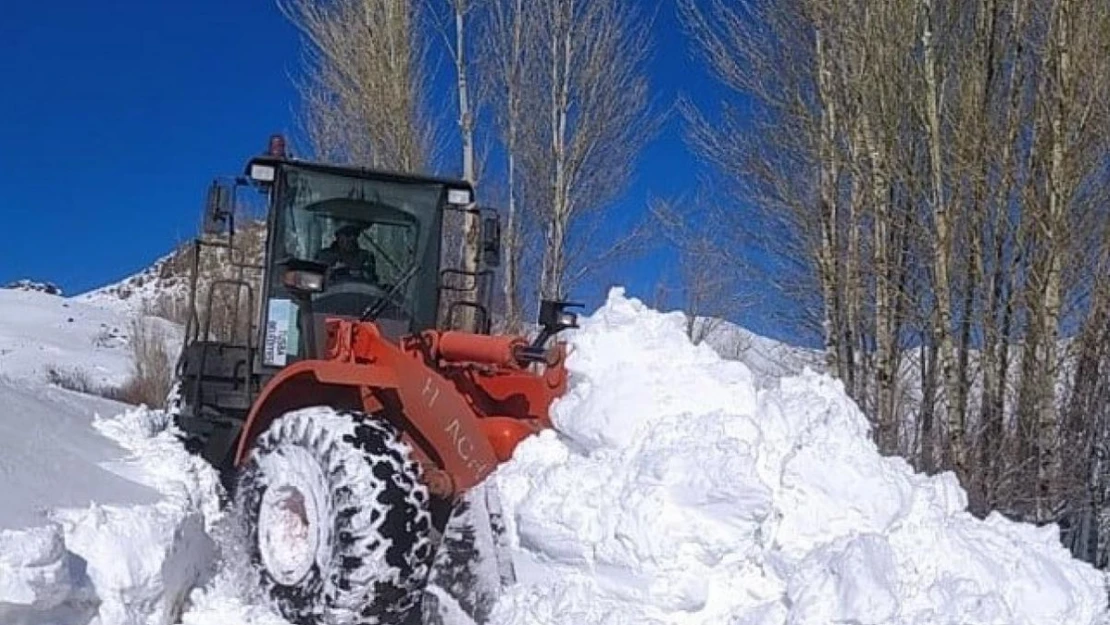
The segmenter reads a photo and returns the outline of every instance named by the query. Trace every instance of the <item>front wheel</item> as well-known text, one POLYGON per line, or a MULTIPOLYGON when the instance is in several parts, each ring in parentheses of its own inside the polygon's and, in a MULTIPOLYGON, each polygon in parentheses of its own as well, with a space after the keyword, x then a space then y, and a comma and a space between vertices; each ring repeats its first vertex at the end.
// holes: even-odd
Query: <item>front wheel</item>
POLYGON ((237 510, 245 524, 251 563, 263 591, 273 600, 283 617, 299 625, 314 625, 406 623, 420 619, 420 601, 433 556, 429 492, 422 481, 419 465, 411 459, 409 449, 392 423, 358 412, 313 407, 292 411, 274 421, 254 442, 253 451, 241 470, 236 495, 237 510))

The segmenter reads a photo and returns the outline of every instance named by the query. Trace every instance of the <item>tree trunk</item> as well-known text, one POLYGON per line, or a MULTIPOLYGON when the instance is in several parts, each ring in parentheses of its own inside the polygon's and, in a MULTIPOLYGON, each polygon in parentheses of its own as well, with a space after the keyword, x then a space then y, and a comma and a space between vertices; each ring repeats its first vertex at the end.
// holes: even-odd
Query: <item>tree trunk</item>
POLYGON ((875 300, 874 329, 876 349, 875 360, 875 418, 879 425, 878 446, 885 453, 897 453, 897 436, 893 400, 897 395, 897 381, 894 369, 894 287, 899 269, 893 261, 890 248, 892 218, 891 193, 884 155, 877 143, 869 115, 864 111, 861 122, 869 156, 872 174, 871 186, 874 221, 873 272, 875 279, 875 300))
MULTIPOLYGON (((458 107, 458 124, 461 142, 463 179, 477 187, 474 147, 474 117, 471 104, 467 54, 466 15, 468 8, 468 0, 452 0, 454 19, 454 42, 456 82, 458 107)), ((467 273, 468 290, 463 292, 461 300, 474 304, 478 303, 480 298, 480 286, 477 274, 480 268, 480 257, 479 246, 481 219, 475 209, 463 214, 462 235, 460 243, 461 269, 467 273)), ((467 307, 462 309, 461 326, 470 331, 478 331, 476 309, 467 307)), ((477 209, 476 205, 469 208, 477 209)))
POLYGON ((934 46, 935 11, 934 0, 923 0, 924 16, 922 39, 924 56, 926 92, 925 99, 930 152, 931 198, 935 236, 933 255, 934 289, 936 300, 933 332, 935 344, 939 351, 940 367, 945 393, 947 441, 953 468, 962 481, 966 476, 965 416, 959 412, 958 400, 959 394, 952 330, 951 286, 949 276, 951 257, 951 215, 944 196, 941 145, 942 139, 940 113, 941 106, 936 53, 934 46))
POLYGON ((1048 182, 1048 201, 1046 237, 1046 251, 1049 255, 1047 274, 1045 278, 1043 326, 1040 332, 1042 349, 1042 388, 1039 394, 1038 427, 1038 518, 1044 520, 1050 519, 1058 496, 1052 491, 1060 477, 1057 443, 1060 431, 1057 415, 1056 394, 1058 359, 1059 318, 1062 305, 1062 266, 1066 248, 1064 240, 1067 226, 1064 214, 1067 201, 1064 165, 1065 153, 1065 115, 1072 96, 1070 92, 1071 76, 1069 42, 1070 0, 1059 0, 1055 45, 1056 57, 1056 80, 1051 127, 1052 146, 1050 172, 1048 182))
POLYGON ((817 262, 824 309, 824 333, 826 361, 830 374, 843 379, 846 369, 843 357, 841 314, 839 291, 839 281, 837 243, 838 202, 836 188, 839 177, 839 159, 835 145, 835 138, 838 121, 836 104, 833 100, 832 89, 829 79, 831 72, 828 59, 824 34, 819 29, 816 35, 816 42, 819 94, 821 105, 821 123, 819 144, 820 226, 817 255, 817 262))
POLYGON ((505 253, 503 292, 506 315, 506 328, 508 332, 515 333, 521 331, 522 315, 519 294, 519 269, 521 254, 521 227, 519 213, 517 183, 517 152, 518 126, 520 119, 520 103, 521 77, 524 70, 523 49, 523 22, 524 18, 523 0, 513 0, 511 23, 511 39, 506 79, 507 121, 506 141, 507 155, 508 214, 503 246, 505 253))
POLYGON ((567 127, 569 110, 571 65, 573 56, 572 34, 573 0, 557 0, 552 8, 553 12, 552 36, 550 41, 551 65, 551 149, 553 168, 551 187, 552 205, 547 229, 542 281, 542 297, 558 299, 563 297, 564 281, 566 232, 571 210, 567 172, 567 127))

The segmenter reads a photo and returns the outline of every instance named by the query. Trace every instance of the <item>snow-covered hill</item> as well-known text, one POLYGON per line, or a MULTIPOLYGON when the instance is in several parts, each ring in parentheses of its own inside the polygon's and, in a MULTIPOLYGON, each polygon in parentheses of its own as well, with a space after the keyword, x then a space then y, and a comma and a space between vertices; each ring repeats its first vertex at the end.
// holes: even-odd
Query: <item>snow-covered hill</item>
MULTIPOLYGON (((980 522, 965 511, 966 495, 948 474, 930 478, 915 474, 901 460, 879 457, 867 434, 867 422, 834 381, 805 369, 815 355, 729 329, 747 344, 739 362, 722 359, 708 344, 697 348, 685 339, 683 315, 658 313, 617 291, 572 334, 570 393, 554 409, 559 431, 532 438, 488 481, 506 504, 509 539, 518 578, 494 607, 492 623, 725 623, 750 625, 1107 624, 1105 577, 1061 548, 1054 529, 1015 524, 996 516, 980 522)), ((163 414, 57 388, 43 372, 57 362, 80 363, 98 383, 113 384, 127 375, 126 310, 112 301, 0 290, 0 406, 0 468, 3 502, 21 507, 0 532, 0 623, 39 625, 282 625, 246 582, 234 533, 218 506, 218 486, 211 468, 181 450, 163 414)))
POLYGON ((77 301, 130 314, 153 312, 166 301, 172 301, 187 298, 189 263, 189 247, 181 246, 157 259, 150 266, 117 281, 81 294, 76 295, 73 299, 77 301))
MULTIPOLYGON (((111 283, 74 296, 75 301, 118 311, 125 314, 151 314, 181 322, 186 313, 190 274, 193 263, 193 245, 190 241, 178 245, 144 269, 111 283)), ((255 265, 261 263, 265 235, 266 231, 264 221, 246 220, 240 224, 233 242, 236 250, 235 261, 255 265)), ((225 250, 217 247, 205 247, 200 255, 200 284, 202 292, 206 283, 212 279, 231 277, 235 270, 228 265, 228 256, 225 250)), ((248 272, 246 278, 255 279, 258 273, 248 272)), ((219 242, 226 243, 226 237, 218 237, 219 242)))
POLYGON ((135 321, 142 320, 146 327, 161 334, 169 351, 176 354, 181 340, 181 328, 167 320, 132 314, 127 309, 90 303, 74 298, 67 298, 38 291, 0 289, 0 377, 23 380, 50 381, 65 378, 92 388, 107 389, 122 386, 132 373, 131 335, 135 321))

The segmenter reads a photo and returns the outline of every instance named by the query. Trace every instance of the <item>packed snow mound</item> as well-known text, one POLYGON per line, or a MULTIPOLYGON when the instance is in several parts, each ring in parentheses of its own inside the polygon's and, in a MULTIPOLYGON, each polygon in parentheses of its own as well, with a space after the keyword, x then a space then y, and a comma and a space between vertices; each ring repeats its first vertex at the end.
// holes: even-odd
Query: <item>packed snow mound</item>
POLYGON ((0 509, 0 529, 16 529, 45 523, 49 512, 60 507, 84 507, 94 503, 151 503, 158 498, 157 492, 107 469, 126 453, 121 446, 97 432, 92 425, 98 414, 112 414, 123 411, 126 405, 40 384, 26 385, 0 378, 0 491, 4 502, 0 509))
POLYGON ((995 515, 980 521, 966 511, 967 496, 950 473, 933 477, 917 474, 901 459, 881 456, 869 437, 869 423, 835 380, 808 371, 760 391, 747 365, 721 359, 709 346, 694 346, 684 337, 682 313, 658 314, 615 288, 605 305, 570 335, 570 390, 552 409, 557 429, 523 441, 512 460, 491 477, 501 493, 519 580, 497 604, 492 621, 503 624, 688 623, 751 625, 1094 624, 1107 614, 1103 574, 1070 555, 1059 543, 1056 528, 1017 524, 995 515))
MULTIPOLYGON (((179 621, 191 591, 211 578, 218 554, 210 531, 220 516, 218 505, 219 484, 214 472, 198 458, 187 453, 166 426, 164 414, 134 407, 104 419, 96 414, 86 432, 76 424, 53 431, 52 440, 60 444, 56 457, 76 452, 88 466, 73 468, 67 477, 74 481, 73 490, 92 484, 83 494, 95 500, 78 504, 62 502, 45 512, 46 520, 24 528, 0 530, 0 623, 39 625, 168 625, 179 621), (120 447, 123 452, 93 463, 90 456, 106 444, 120 447), (117 476, 114 480, 101 475, 106 469, 117 476)), ((43 475, 41 485, 47 492, 62 484, 55 475, 43 475)), ((6 490, 5 497, 9 502, 24 505, 6 490)))

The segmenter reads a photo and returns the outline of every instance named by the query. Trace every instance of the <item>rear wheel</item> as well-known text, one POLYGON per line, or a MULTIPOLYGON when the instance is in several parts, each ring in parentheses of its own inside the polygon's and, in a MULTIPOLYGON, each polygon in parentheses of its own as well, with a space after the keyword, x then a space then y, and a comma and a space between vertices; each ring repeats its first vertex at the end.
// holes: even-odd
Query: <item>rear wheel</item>
POLYGON ((371 624, 417 622, 420 615, 420 600, 433 556, 429 494, 421 479, 420 469, 391 423, 359 412, 314 407, 293 411, 277 419, 254 443, 253 451, 240 473, 236 494, 236 506, 245 523, 250 559, 262 588, 285 618, 299 625, 371 624))

